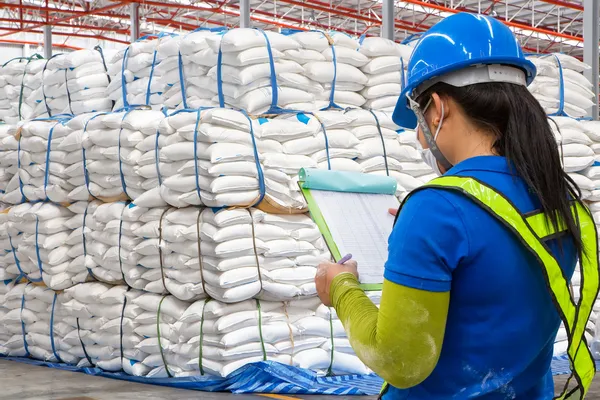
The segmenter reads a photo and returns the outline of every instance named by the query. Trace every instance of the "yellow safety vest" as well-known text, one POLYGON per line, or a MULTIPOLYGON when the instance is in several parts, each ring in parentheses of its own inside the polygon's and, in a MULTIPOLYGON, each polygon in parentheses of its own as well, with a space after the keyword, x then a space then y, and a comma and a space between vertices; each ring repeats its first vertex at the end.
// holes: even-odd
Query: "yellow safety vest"
MULTIPOLYGON (((584 336, 586 324, 589 319, 599 291, 599 278, 598 245, 596 226, 589 210, 580 202, 575 202, 571 207, 575 220, 578 224, 585 253, 580 255, 581 281, 579 302, 575 302, 570 290, 569 285, 558 262, 544 242, 550 238, 567 229, 564 225, 560 226, 559 232, 555 231, 545 214, 540 212, 523 216, 506 197, 489 186, 472 177, 442 176, 415 190, 411 194, 427 188, 435 188, 463 194, 487 211, 510 230, 537 259, 544 274, 545 280, 553 301, 567 332, 568 340, 568 355, 570 362, 572 373, 560 395, 554 398, 559 400, 572 399, 583 399, 587 394, 595 374, 595 363, 584 336), (573 389, 569 391, 569 383, 574 376, 577 384, 573 389)), ((388 385, 384 384, 382 395, 388 385)), ((403 202, 405 204, 409 196, 403 202)))

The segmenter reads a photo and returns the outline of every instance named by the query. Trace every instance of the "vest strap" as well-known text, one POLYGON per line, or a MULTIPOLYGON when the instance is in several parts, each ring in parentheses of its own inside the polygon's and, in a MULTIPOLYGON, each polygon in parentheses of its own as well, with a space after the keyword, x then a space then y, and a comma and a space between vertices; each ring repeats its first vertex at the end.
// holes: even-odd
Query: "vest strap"
POLYGON ((582 276, 579 301, 576 303, 569 288, 569 282, 558 262, 544 241, 567 230, 565 224, 559 221, 559 229, 555 230, 544 213, 537 213, 527 216, 521 214, 508 198, 491 187, 473 177, 442 176, 411 192, 404 200, 396 217, 397 219, 406 201, 415 193, 430 188, 445 190, 463 194, 494 217, 511 231, 537 260, 542 268, 543 275, 554 304, 566 329, 569 343, 567 353, 571 364, 572 374, 577 383, 576 387, 568 393, 568 383, 559 396, 555 400, 582 399, 586 396, 595 374, 595 364, 584 335, 586 324, 589 319, 598 294, 599 282, 598 245, 596 227, 590 212, 581 202, 574 202, 571 209, 579 227, 585 254, 579 255, 582 276))

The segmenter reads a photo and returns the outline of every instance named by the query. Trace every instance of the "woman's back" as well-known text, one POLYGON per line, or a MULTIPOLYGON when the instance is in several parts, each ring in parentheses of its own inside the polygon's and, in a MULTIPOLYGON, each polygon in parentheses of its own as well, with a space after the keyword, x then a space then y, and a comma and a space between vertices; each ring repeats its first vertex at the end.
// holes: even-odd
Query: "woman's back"
MULTIPOLYGON (((560 320, 545 282, 541 265, 512 232, 487 211, 463 194, 435 189, 427 189, 413 195, 403 208, 390 241, 390 253, 386 269, 386 278, 396 283, 431 291, 452 290, 445 336, 438 363, 432 374, 422 384, 407 390, 391 388, 384 398, 431 399, 466 398, 475 397, 483 399, 523 399, 532 400, 552 398, 554 389, 550 369, 554 341, 560 320)), ((521 179, 513 175, 505 158, 496 156, 472 157, 453 167, 446 175, 471 176, 492 187, 510 200, 522 214, 527 214, 540 208, 538 201, 521 179)), ((572 276, 576 262, 576 252, 573 241, 564 237, 546 242, 568 278, 572 276)))

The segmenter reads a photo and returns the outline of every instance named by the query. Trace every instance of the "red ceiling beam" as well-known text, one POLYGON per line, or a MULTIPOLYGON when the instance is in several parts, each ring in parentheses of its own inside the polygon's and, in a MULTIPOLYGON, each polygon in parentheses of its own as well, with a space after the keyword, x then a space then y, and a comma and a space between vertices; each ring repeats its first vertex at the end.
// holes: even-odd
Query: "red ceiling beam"
MULTIPOLYGON (((43 42, 28 41, 20 40, 4 39, 0 39, 0 43, 2 43, 24 45, 43 46, 43 42)), ((53 47, 69 49, 74 50, 79 50, 82 48, 63 44, 53 44, 53 47)))
MULTIPOLYGON (((507 21, 500 17, 497 18, 507 25, 515 28, 520 29, 528 30, 548 35, 576 41, 583 42, 583 36, 576 36, 562 33, 546 29, 538 28, 528 25, 522 23, 518 23, 510 21, 507 21)), ((462 11, 470 11, 468 10, 458 9, 454 9, 436 4, 432 3, 428 3, 420 0, 404 0, 405 2, 421 6, 427 8, 433 9, 444 12, 452 13, 456 14, 462 11)))
MULTIPOLYGON (((52 26, 79 29, 83 29, 91 31, 100 31, 111 32, 125 35, 129 34, 129 29, 118 28, 108 27, 102 27, 90 25, 70 24, 57 23, 52 26)), ((0 18, 0 22, 19 23, 21 24, 35 22, 30 20, 21 20, 5 18, 0 18)), ((0 26, 0 30, 5 29, 0 26)))
POLYGON ((580 11, 584 11, 584 7, 582 5, 574 3, 568 1, 556 0, 538 0, 544 3, 546 3, 559 6, 576 10, 580 11))
MULTIPOLYGON (((38 23, 25 27, 18 32, 26 32, 47 25, 52 25, 56 23, 65 22, 81 16, 90 15, 94 15, 95 12, 102 12, 106 11, 123 6, 126 3, 120 2, 104 7, 93 9, 82 14, 72 15, 67 17, 63 17, 58 19, 51 19, 46 22, 38 23)), ((16 32, 9 32, 4 34, 0 34, 0 37, 3 37, 14 34, 16 32)), ((46 14, 48 13, 50 7, 45 7, 46 14)))
POLYGON ((76 16, 72 18, 88 16, 99 16, 112 17, 124 19, 129 19, 128 15, 103 12, 96 12, 96 10, 92 10, 92 14, 88 11, 74 10, 64 9, 60 9, 53 7, 35 6, 31 5, 10 3, 0 2, 0 8, 7 9, 20 10, 18 11, 27 10, 45 12, 47 11, 54 14, 72 14, 76 16))
MULTIPOLYGON (((73 37, 77 37, 101 40, 105 41, 109 41, 124 44, 129 44, 129 42, 118 39, 106 37, 101 35, 88 35, 79 33, 59 32, 53 32, 53 35, 62 36, 73 37)), ((5 31, 8 33, 0 35, 0 41, 2 37, 7 35, 14 34, 22 32, 22 30, 18 28, 14 28, 0 27, 0 31, 5 31)), ((39 34, 43 34, 43 30, 31 30, 28 32, 39 34)))

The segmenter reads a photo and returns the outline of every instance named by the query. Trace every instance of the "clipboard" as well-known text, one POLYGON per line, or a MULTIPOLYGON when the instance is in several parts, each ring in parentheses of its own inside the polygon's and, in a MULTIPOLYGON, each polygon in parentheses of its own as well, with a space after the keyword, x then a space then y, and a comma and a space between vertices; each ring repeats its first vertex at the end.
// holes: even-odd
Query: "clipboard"
POLYGON ((349 172, 314 169, 301 169, 299 175, 299 186, 308 206, 309 211, 320 231, 335 261, 339 261, 345 254, 351 253, 358 264, 361 286, 364 290, 371 291, 382 290, 384 265, 387 259, 388 238, 393 228, 394 217, 388 213, 388 208, 399 208, 399 202, 395 195, 398 182, 392 177, 349 172))

